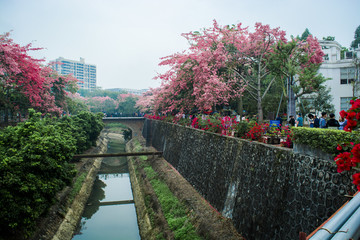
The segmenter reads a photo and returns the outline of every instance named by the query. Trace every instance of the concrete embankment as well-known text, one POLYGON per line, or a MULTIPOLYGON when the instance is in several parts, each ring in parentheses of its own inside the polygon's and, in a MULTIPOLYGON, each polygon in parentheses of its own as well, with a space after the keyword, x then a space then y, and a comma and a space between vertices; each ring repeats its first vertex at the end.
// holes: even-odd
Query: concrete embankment
MULTIPOLYGON (((133 162, 129 157, 128 160, 128 165, 130 176, 131 183, 136 210, 139 228, 139 232, 142 239, 151 239, 150 235, 152 235, 152 228, 149 215, 147 211, 146 212, 146 207, 144 199, 144 195, 140 186, 140 180, 137 176, 135 171, 135 167, 133 162)), ((128 152, 132 152, 133 150, 132 143, 132 139, 126 146, 126 151, 128 152)))
MULTIPOLYGON (((85 207, 87 200, 90 195, 93 185, 95 179, 98 171, 100 169, 102 158, 97 158, 93 159, 85 159, 82 161, 87 161, 93 164, 88 168, 88 172, 85 179, 79 192, 75 197, 62 222, 52 239, 55 240, 63 240, 72 239, 73 234, 81 217, 83 211, 85 207)), ((108 140, 105 132, 102 133, 97 142, 97 147, 88 153, 102 153, 106 152, 107 148, 107 144, 108 140)))

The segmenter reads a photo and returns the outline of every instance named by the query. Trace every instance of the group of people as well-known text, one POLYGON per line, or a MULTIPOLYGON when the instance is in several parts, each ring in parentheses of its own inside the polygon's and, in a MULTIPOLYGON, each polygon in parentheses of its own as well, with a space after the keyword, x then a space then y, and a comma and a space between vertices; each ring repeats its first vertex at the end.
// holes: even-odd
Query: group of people
MULTIPOLYGON (((339 120, 335 120, 335 115, 334 113, 330 113, 329 117, 331 118, 327 119, 327 114, 326 112, 322 112, 320 120, 316 115, 310 114, 308 116, 311 129, 312 128, 327 128, 343 130, 347 123, 347 120, 343 118, 340 115, 339 120)), ((294 116, 290 116, 289 123, 291 126, 295 126, 302 127, 304 122, 303 118, 302 118, 301 114, 299 114, 297 119, 295 120, 294 116)))

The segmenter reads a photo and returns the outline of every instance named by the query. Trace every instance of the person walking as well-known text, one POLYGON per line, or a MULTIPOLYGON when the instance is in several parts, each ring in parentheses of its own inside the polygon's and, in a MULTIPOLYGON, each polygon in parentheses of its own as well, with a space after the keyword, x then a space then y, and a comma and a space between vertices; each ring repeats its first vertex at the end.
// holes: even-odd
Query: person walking
POLYGON ((319 128, 320 126, 320 121, 318 117, 317 119, 317 115, 314 115, 314 128, 319 128))
POLYGON ((326 112, 322 112, 322 117, 320 118, 319 125, 320 128, 327 128, 327 124, 326 120, 327 114, 326 112))
POLYGON ((339 123, 335 118, 335 114, 333 113, 332 113, 328 116, 330 116, 330 118, 327 122, 327 124, 328 128, 333 129, 339 129, 340 124, 339 123))
POLYGON ((297 127, 303 127, 303 119, 301 115, 301 113, 299 113, 298 116, 297 121, 296 119, 297 127))
POLYGON ((290 126, 293 126, 291 127, 295 126, 295 120, 294 116, 291 115, 289 121, 290 126))
POLYGON ((339 130, 344 130, 344 126, 345 127, 347 123, 347 119, 344 119, 344 118, 340 116, 339 119, 339 130))
POLYGON ((312 115, 311 113, 309 114, 308 115, 310 128, 314 128, 314 115, 312 115))

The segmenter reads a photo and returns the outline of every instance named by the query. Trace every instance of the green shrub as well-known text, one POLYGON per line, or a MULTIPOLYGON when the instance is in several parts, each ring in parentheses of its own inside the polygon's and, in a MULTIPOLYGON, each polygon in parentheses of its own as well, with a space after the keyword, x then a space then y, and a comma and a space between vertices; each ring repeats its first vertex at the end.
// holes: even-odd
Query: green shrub
POLYGON ((69 203, 72 203, 75 197, 80 191, 84 181, 85 181, 87 174, 88 173, 84 172, 82 174, 78 176, 69 195, 69 203))
POLYGON ((66 117, 59 119, 48 117, 41 118, 41 113, 37 113, 33 110, 29 110, 29 120, 14 127, 8 127, 0 131, 0 205, 2 209, 0 212, 0 230, 1 234, 0 239, 8 239, 8 236, 22 236, 26 238, 30 235, 36 224, 37 219, 44 214, 55 201, 56 194, 66 186, 70 184, 76 172, 73 165, 70 161, 75 153, 84 148, 82 144, 87 146, 94 141, 95 136, 97 137, 102 126, 99 122, 97 116, 92 116, 85 114, 75 117, 76 121, 72 118, 66 117), (85 127, 80 125, 80 123, 86 125, 85 127))
POLYGON ((238 123, 235 128, 236 136, 237 137, 243 138, 246 137, 246 132, 247 134, 250 130, 250 126, 249 122, 245 121, 242 121, 238 123))
POLYGON ((347 142, 351 142, 358 143, 360 142, 360 136, 359 132, 354 131, 350 133, 345 131, 333 129, 328 129, 310 128, 300 127, 298 128, 292 128, 293 136, 293 142, 300 144, 304 144, 312 147, 313 148, 320 149, 325 152, 333 155, 337 154, 336 146, 340 144, 347 142))
POLYGON ((96 141, 99 135, 104 126, 104 124, 102 120, 103 114, 101 113, 94 114, 90 112, 85 111, 81 112, 72 118, 76 127, 85 132, 86 139, 86 143, 84 145, 80 146, 81 150, 85 150, 92 146, 96 146, 96 141))

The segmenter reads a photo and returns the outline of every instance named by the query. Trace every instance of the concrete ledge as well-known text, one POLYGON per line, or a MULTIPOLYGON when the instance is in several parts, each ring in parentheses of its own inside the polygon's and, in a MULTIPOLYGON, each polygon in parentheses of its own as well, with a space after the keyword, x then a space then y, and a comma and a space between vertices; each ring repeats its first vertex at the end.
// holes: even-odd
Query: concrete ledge
MULTIPOLYGON (((139 182, 137 178, 134 165, 132 160, 128 157, 127 159, 132 189, 136 210, 139 228, 140 235, 144 240, 145 238, 143 237, 151 235, 150 231, 151 233, 152 228, 149 216, 146 210, 144 199, 139 182)), ((134 139, 133 139, 126 144, 126 151, 128 152, 132 152, 131 146, 134 139)))

